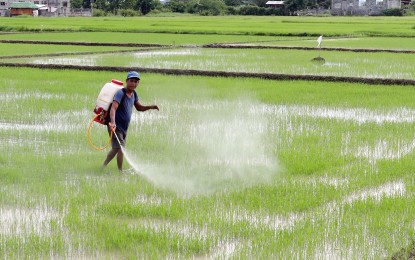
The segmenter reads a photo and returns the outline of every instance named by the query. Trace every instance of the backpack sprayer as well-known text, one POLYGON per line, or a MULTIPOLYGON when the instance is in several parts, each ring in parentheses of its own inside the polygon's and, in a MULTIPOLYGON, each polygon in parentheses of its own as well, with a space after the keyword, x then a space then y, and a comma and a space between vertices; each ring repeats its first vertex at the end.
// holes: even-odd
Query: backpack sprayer
POLYGON ((110 136, 107 144, 103 147, 98 147, 92 143, 91 138, 91 129, 94 122, 100 123, 107 126, 110 121, 110 111, 113 100, 115 94, 118 90, 123 88, 123 82, 112 78, 112 81, 105 84, 101 90, 98 96, 94 110, 93 110, 96 115, 94 116, 89 124, 87 132, 88 136, 88 142, 94 149, 98 150, 102 150, 106 149, 109 145, 113 134, 113 131, 110 132, 110 136))

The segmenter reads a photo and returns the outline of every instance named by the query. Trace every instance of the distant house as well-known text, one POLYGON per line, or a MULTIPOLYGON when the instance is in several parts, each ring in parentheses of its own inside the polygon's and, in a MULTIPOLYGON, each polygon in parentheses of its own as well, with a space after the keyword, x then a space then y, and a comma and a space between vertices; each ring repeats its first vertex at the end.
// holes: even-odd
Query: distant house
POLYGON ((70 15, 71 9, 70 0, 0 0, 0 16, 15 16, 25 14, 25 15, 42 16, 66 16, 70 15), (24 2, 11 2, 13 1, 26 1, 24 2))
POLYGON ((10 15, 13 16, 23 15, 38 16, 38 6, 34 4, 31 2, 14 2, 10 4, 10 15))
POLYGON ((266 4, 267 7, 276 8, 280 8, 284 6, 284 1, 267 1, 266 4))
POLYGON ((331 13, 332 15, 347 16, 353 15, 357 16, 380 15, 383 10, 391 8, 401 8, 401 4, 404 2, 400 0, 332 0, 332 4, 331 13))

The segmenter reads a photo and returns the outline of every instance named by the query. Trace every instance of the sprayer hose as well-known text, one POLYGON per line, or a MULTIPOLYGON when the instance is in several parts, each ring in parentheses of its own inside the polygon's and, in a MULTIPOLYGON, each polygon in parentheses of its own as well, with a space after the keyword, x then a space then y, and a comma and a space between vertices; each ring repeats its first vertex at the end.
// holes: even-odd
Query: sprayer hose
POLYGON ((92 147, 97 150, 102 150, 106 149, 109 145, 111 141, 113 133, 113 131, 110 132, 110 136, 108 140, 108 141, 104 147, 98 147, 92 143, 91 138, 91 129, 94 122, 97 117, 101 115, 100 114, 96 114, 98 115, 94 116, 90 122, 87 130, 88 142, 90 145, 92 147))

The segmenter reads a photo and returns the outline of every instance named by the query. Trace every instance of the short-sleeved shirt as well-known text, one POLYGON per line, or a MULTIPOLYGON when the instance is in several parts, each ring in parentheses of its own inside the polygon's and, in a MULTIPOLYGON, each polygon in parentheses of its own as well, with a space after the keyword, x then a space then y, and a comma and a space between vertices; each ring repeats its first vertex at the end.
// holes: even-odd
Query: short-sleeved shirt
POLYGON ((119 103, 119 105, 116 112, 115 121, 117 128, 121 130, 125 133, 127 132, 130 122, 133 109, 135 103, 139 100, 136 94, 134 94, 130 97, 128 97, 126 93, 124 95, 124 91, 121 89, 116 92, 113 100, 119 103))

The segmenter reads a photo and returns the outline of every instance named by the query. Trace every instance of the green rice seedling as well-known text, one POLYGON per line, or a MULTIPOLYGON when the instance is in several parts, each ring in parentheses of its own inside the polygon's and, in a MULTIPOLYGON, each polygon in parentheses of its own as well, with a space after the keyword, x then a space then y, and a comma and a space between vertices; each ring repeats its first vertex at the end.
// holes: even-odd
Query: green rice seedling
POLYGON ((143 103, 158 103, 160 112, 134 113, 125 150, 132 159, 127 166, 128 174, 118 174, 114 161, 105 169, 100 168, 106 152, 94 150, 87 145, 86 130, 97 95, 104 84, 113 78, 123 80, 125 72, 92 72, 73 70, 48 70, 4 67, 1 71, 0 95, 3 111, 0 121, 0 138, 3 151, 0 155, 0 242, 5 248, 0 255, 9 258, 27 257, 126 258, 384 258, 411 244, 414 234, 413 223, 413 190, 414 108, 412 87, 300 81, 277 81, 243 78, 173 76, 143 73, 138 92, 143 103))
MULTIPOLYGON (((398 37, 361 37, 357 36, 341 37, 326 37, 325 38, 323 34, 323 40, 321 46, 323 48, 338 48, 361 49, 380 49, 403 50, 413 50, 412 38, 398 37)), ((258 42, 248 42, 243 45, 277 46, 292 47, 300 47, 317 48, 317 37, 304 37, 296 39, 291 37, 286 39, 280 38, 274 40, 270 37, 268 41, 258 42)))
MULTIPOLYGON (((116 47, 94 46, 85 46, 51 45, 40 45, 32 44, 0 43, 0 56, 4 57, 11 56, 19 56, 21 55, 36 56, 44 54, 65 53, 72 53, 93 52, 91 53, 100 52, 105 52, 126 50, 130 50, 133 48, 121 47, 116 47)), ((138 48, 134 48, 135 51, 138 48)))
POLYGON ((110 54, 100 54, 85 56, 56 57, 10 60, 10 62, 17 62, 43 64, 101 66, 115 66, 145 68, 177 69, 186 70, 215 71, 258 73, 274 73, 283 74, 333 76, 348 77, 373 78, 404 79, 414 79, 414 69, 412 65, 415 54, 401 53, 365 53, 320 51, 288 50, 278 50, 262 49, 258 50, 248 49, 243 50, 225 49, 180 48, 171 50, 158 50, 119 54, 116 59, 110 54), (324 64, 316 64, 310 60, 320 54, 326 60, 324 64))
MULTIPOLYGON (((32 33, 4 34, 0 35, 1 40, 43 41, 62 42, 109 43, 132 44, 155 44, 178 45, 197 45, 219 43, 228 43, 244 45, 277 46, 296 47, 306 47, 313 48, 317 46, 317 38, 308 36, 302 37, 278 36, 273 36, 231 35, 222 35, 159 33, 134 33, 112 32, 69 32, 64 33, 32 33)), ((323 37, 322 47, 333 48, 382 49, 407 50, 412 50, 413 46, 411 38, 399 37, 361 37, 352 35, 344 37, 323 37)))
POLYGON ((206 17, 194 16, 182 17, 95 17, 91 18, 67 17, 58 20, 39 17, 23 19, 4 18, 0 29, 4 31, 66 31, 70 32, 79 31, 130 32, 159 33, 216 34, 259 35, 306 36, 318 36, 322 34, 326 36, 362 35, 371 36, 414 36, 411 24, 414 18, 409 16, 405 17, 384 17, 376 19, 369 17, 355 17, 351 20, 347 17, 262 17, 228 16, 206 17))
MULTIPOLYGON (((103 83, 109 80, 108 72, 52 71, 28 69, 4 69, 2 73, 1 98, 5 108, 2 119, 0 137, 7 152, 0 155, 1 177, 1 211, 0 242, 7 250, 1 253, 7 257, 29 255, 41 258, 51 256, 92 257, 211 258, 219 257, 250 258, 383 258, 410 244, 413 236, 411 195, 414 188, 412 175, 413 127, 413 89, 409 87, 293 81, 276 82, 263 80, 165 76, 146 74, 139 91, 144 100, 154 100, 163 107, 160 114, 134 115, 127 149, 136 162, 129 176, 118 176, 114 165, 103 171, 98 168, 105 154, 92 151, 86 145, 85 124, 90 118, 94 99, 103 83)), ((123 78, 125 73, 114 73, 110 78, 123 78)), ((384 71, 377 71, 379 78, 388 75, 384 71)))
POLYGON ((55 42, 78 42, 109 43, 152 44, 181 45, 198 45, 216 43, 238 42, 242 43, 246 42, 255 43, 292 39, 299 40, 299 37, 288 37, 266 36, 238 35, 192 34, 162 33, 137 33, 115 32, 80 32, 50 33, 45 32, 43 33, 36 33, 0 34, 0 40, 50 41, 55 42))

